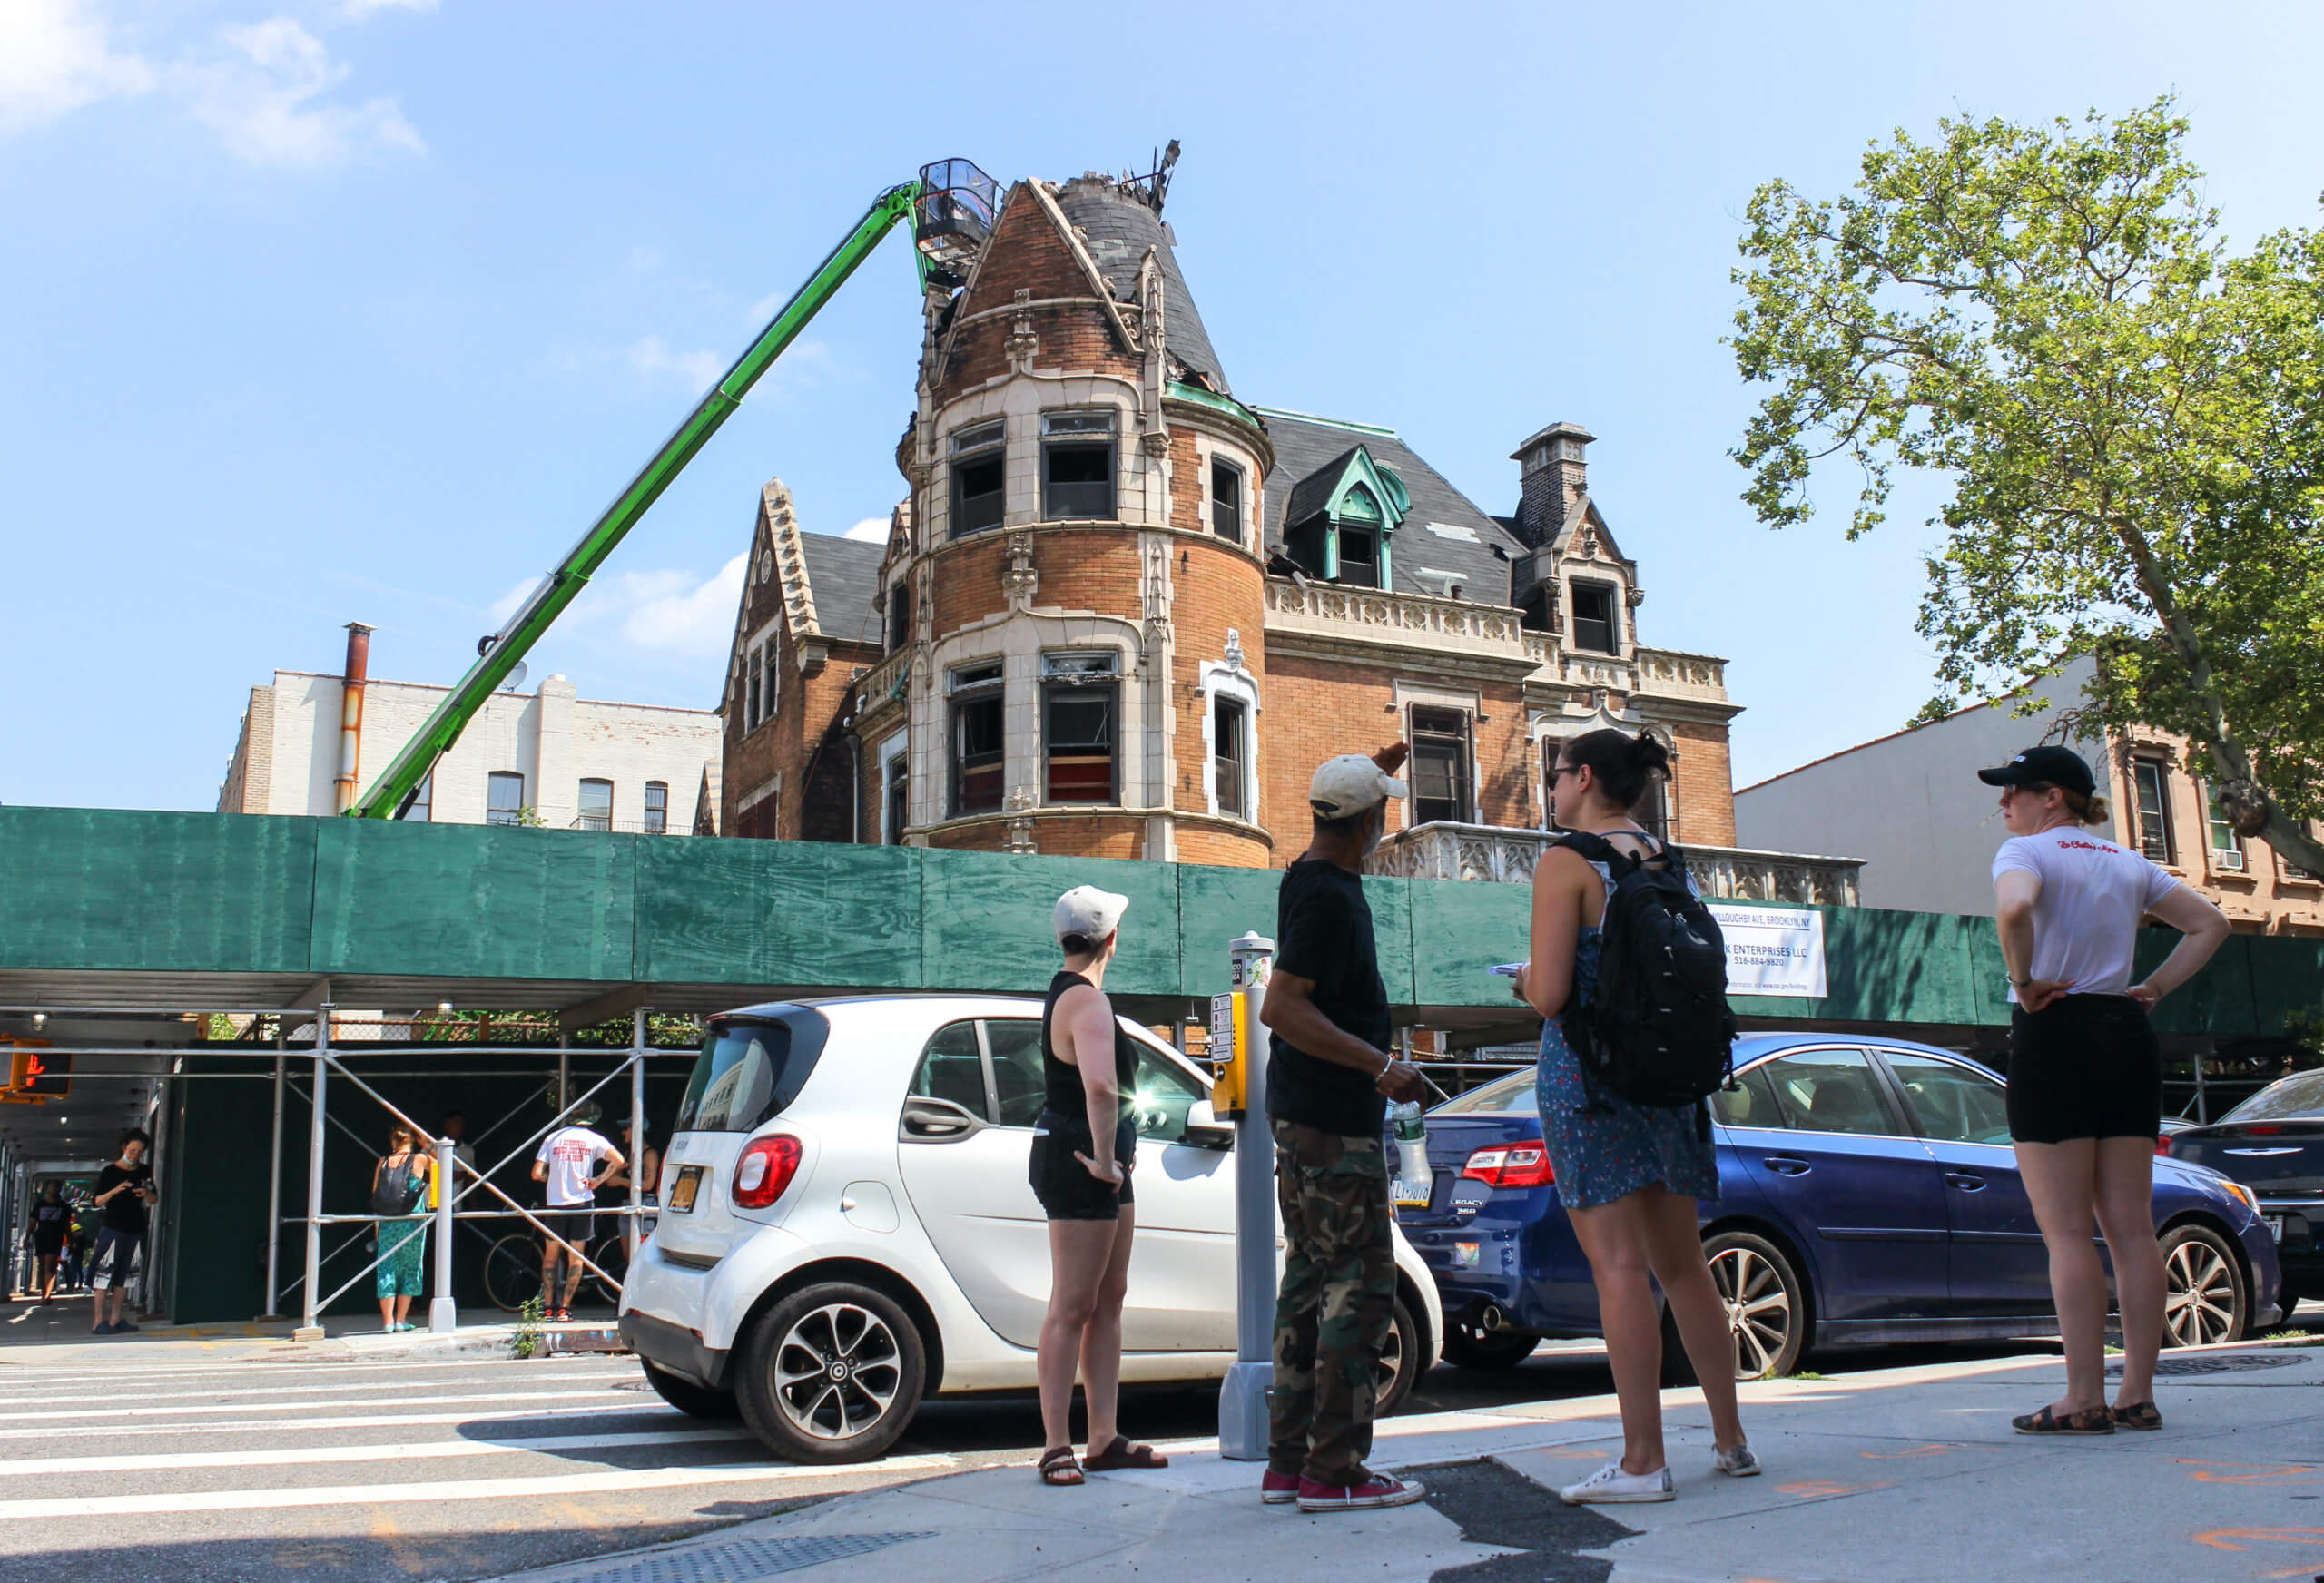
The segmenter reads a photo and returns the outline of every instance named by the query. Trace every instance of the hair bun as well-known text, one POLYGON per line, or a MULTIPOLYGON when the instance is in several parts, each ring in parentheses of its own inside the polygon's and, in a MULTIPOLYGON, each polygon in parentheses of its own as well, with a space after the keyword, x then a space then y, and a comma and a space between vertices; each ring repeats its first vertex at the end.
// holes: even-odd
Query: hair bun
POLYGON ((1663 742, 1650 732, 1641 731, 1633 741, 1632 752, 1633 761, 1641 773, 1668 772, 1670 762, 1669 751, 1663 742))

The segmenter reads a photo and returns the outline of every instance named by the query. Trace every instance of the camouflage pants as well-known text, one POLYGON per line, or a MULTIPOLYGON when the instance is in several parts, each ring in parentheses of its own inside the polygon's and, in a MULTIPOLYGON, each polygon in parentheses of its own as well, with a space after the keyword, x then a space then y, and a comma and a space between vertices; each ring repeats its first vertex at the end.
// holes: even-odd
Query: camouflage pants
POLYGON ((1271 1396, 1271 1469, 1331 1484, 1360 1483, 1371 1445, 1377 1365, 1392 1325, 1395 1280, 1388 1171, 1380 1137, 1343 1136, 1279 1119, 1274 1122, 1279 1200, 1287 1250, 1276 1308, 1271 1396))

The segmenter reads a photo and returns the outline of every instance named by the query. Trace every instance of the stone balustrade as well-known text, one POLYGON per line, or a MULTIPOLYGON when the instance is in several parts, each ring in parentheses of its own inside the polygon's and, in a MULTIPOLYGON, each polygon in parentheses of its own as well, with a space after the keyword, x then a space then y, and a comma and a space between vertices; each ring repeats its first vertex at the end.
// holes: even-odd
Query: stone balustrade
POLYGON ((909 671, 912 654, 912 648, 908 645, 895 651, 862 674, 858 684, 858 694, 867 709, 876 708, 893 695, 909 671))
MULTIPOLYGON (((1541 853, 1555 837, 1545 831, 1436 821, 1403 831, 1389 837, 1366 862, 1367 873, 1418 879, 1529 883, 1541 853)), ((1859 906, 1857 872, 1866 860, 1769 852, 1681 843, 1689 874, 1699 894, 1711 899, 1776 901, 1837 906, 1859 906)))

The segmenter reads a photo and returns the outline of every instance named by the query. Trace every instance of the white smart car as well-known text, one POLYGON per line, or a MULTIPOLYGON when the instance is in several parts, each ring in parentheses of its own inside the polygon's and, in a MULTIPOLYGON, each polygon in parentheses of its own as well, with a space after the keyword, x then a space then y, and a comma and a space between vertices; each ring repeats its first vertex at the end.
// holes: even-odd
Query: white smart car
MULTIPOLYGON (((660 1222, 631 1268, 620 1306, 620 1332, 664 1400, 698 1416, 741 1416, 769 1449, 792 1460, 833 1462, 876 1458, 901 1434, 925 1395, 1034 1389, 1035 1351, 1050 1282, 1046 1222, 1027 1181, 1028 1151, 1043 1096, 1039 1001, 1010 998, 890 995, 759 1005, 712 1018, 665 1157, 660 1222)), ((1230 1129, 1214 1123, 1206 1075, 1141 1027, 1123 1021, 1137 1044, 1137 1239, 1124 1315, 1125 1381, 1194 1381, 1222 1377, 1236 1350, 1235 1192, 1230 1129)), ((1395 1319, 1379 1389, 1384 1413, 1437 1359, 1444 1328, 1433 1281, 1398 1232, 1395 1319)))

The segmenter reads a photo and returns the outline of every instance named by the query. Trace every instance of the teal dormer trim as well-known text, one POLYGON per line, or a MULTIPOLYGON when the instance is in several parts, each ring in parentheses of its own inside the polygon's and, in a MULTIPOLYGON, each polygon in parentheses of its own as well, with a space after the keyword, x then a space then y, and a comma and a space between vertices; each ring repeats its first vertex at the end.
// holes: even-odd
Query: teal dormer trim
POLYGON ((1285 513, 1286 531, 1323 519, 1324 577, 1336 581, 1342 575, 1341 525, 1375 535, 1380 587, 1393 588, 1391 546, 1393 534, 1411 509, 1409 492, 1399 476, 1375 462, 1365 445, 1360 444, 1295 485, 1285 513))

